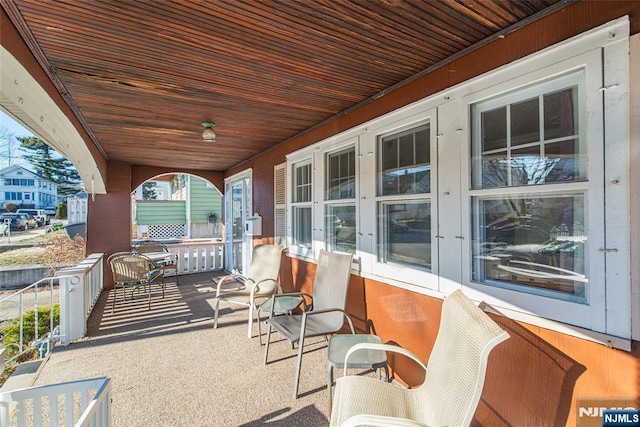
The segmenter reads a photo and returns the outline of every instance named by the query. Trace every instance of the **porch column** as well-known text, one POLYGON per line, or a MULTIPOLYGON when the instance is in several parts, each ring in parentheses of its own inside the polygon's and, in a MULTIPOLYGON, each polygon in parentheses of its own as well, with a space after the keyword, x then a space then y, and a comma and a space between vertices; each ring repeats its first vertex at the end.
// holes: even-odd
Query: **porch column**
MULTIPOLYGON (((101 195, 95 195, 95 200, 89 195, 87 219, 86 248, 86 253, 105 253, 105 263, 108 256, 113 253, 123 251, 129 251, 131 246, 131 165, 127 163, 115 162, 109 162, 107 166, 107 194, 101 195)), ((104 283, 106 290, 114 287, 110 267, 105 264, 104 273, 104 283)))

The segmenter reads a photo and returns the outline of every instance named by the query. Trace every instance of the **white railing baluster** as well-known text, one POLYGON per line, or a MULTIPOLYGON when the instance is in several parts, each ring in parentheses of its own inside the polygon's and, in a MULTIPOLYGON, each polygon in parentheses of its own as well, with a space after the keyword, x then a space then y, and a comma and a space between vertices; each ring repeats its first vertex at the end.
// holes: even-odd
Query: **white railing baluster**
MULTIPOLYGON (((75 410, 74 397, 75 394, 73 390, 69 390, 67 394, 68 398, 65 396, 65 416, 68 424, 69 423, 73 422, 75 410)), ((89 404, 87 400, 84 396, 89 391, 82 391, 82 389, 79 393, 81 397, 81 402, 79 407, 84 408, 89 404)))
POLYGON ((191 243, 187 242, 175 244, 171 243, 167 245, 168 250, 177 255, 177 273, 179 275, 218 270, 223 268, 222 260, 223 246, 223 242, 195 242, 191 243))
POLYGON ((0 425, 4 426, 15 425, 19 427, 35 427, 45 425, 60 425, 59 414, 64 414, 65 418, 64 425, 79 427, 108 427, 111 421, 110 412, 110 378, 102 377, 71 382, 34 387, 0 393, 0 425), (49 399, 48 413, 43 410, 42 399, 49 399), (31 402, 31 418, 27 412, 28 402, 31 402), (80 413, 75 413, 76 404, 78 404, 80 413), (93 398, 89 398, 92 391, 96 391, 93 398), (64 399, 59 400, 59 396, 63 395, 64 399), (74 397, 79 393, 78 400, 74 397))
POLYGON ((210 244, 209 246, 208 244, 205 249, 205 270, 211 270, 212 268, 211 248, 210 244))
POLYGON ((33 419, 34 425, 43 425, 43 419, 42 415, 43 411, 42 397, 37 397, 39 398, 34 398, 32 401, 33 419))
MULTIPOLYGON (((50 424, 53 425, 59 424, 59 417, 60 415, 57 410, 58 406, 58 400, 56 396, 49 396, 49 410, 50 424)), ((67 397, 65 397, 65 406, 67 406, 66 401, 67 397)), ((34 415, 36 415, 35 410, 34 411, 34 415)), ((67 420, 69 415, 64 415, 67 416, 67 420)))
MULTIPOLYGON (((20 401, 17 405, 17 417, 18 415, 17 423, 18 427, 27 427, 26 420, 27 420, 26 413, 25 405, 25 401, 20 401)), ((10 425, 8 424, 4 424, 4 423, 1 425, 10 425)))

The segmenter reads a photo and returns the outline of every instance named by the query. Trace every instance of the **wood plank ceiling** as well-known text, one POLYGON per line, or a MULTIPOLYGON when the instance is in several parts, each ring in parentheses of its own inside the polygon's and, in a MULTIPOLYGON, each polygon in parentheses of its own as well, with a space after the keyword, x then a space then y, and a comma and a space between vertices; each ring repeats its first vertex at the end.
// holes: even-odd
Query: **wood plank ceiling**
POLYGON ((31 35, 31 46, 108 159, 142 165, 223 171, 375 96, 381 92, 502 31, 559 6, 559 0, 280 0, 169 1, 165 0, 94 0, 76 1, 2 0, 2 6, 22 33, 31 35), (202 121, 215 121, 217 140, 214 144, 202 143, 202 121))

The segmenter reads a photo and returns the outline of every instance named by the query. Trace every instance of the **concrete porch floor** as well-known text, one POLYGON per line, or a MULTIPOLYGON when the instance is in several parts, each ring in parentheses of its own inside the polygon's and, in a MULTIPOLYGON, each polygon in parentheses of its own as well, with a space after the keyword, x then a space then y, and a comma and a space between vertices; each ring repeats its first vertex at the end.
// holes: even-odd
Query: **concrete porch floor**
POLYGON ((222 303, 218 328, 213 330, 213 308, 215 291, 210 280, 211 273, 180 276, 178 286, 173 278, 168 278, 164 300, 159 287, 154 287, 149 311, 145 293, 136 294, 133 300, 122 301, 120 292, 114 310, 111 314, 112 291, 103 292, 89 322, 87 337, 66 347, 56 346, 33 385, 41 385, 104 376, 112 379, 112 422, 117 426, 328 426, 328 412, 326 342, 323 338, 311 338, 305 346, 298 400, 292 397, 297 352, 277 333, 272 334, 268 365, 263 365, 264 346, 259 345, 257 327, 254 322, 254 337, 250 339, 246 336, 248 310, 240 306, 222 303))

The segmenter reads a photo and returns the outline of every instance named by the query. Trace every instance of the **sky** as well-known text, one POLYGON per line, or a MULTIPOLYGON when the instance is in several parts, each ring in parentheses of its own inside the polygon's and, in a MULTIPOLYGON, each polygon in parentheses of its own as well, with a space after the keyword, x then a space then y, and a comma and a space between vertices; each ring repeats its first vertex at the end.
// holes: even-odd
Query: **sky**
MULTIPOLYGON (((6 130, 7 132, 15 137, 33 136, 33 133, 26 129, 16 122, 9 116, 5 114, 1 109, 0 111, 0 132, 6 130)), ((5 150, 8 149, 6 141, 0 141, 0 169, 9 165, 9 164, 5 150)), ((16 165, 20 165, 29 168, 29 163, 20 158, 13 157, 11 164, 16 165)), ((14 155, 21 156, 21 152, 14 151, 14 155)), ((19 145, 15 139, 13 144, 19 145)))
POLYGON ((9 116, 4 113, 4 112, 0 110, 0 128, 5 128, 16 137, 27 136, 33 136, 33 133, 26 129, 16 122, 9 116))

